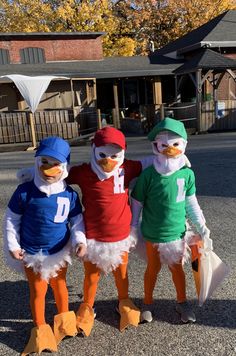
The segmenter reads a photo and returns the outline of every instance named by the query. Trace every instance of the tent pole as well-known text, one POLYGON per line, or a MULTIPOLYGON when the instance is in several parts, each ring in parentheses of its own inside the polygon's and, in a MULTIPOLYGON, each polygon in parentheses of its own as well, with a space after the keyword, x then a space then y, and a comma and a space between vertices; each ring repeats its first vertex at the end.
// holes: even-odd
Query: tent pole
POLYGON ((34 122, 34 114, 31 112, 29 112, 29 120, 31 133, 32 141, 32 147, 28 147, 27 150, 34 150, 36 147, 37 146, 36 141, 35 129, 34 122))
POLYGON ((116 117, 115 122, 113 122, 115 128, 120 129, 120 123, 119 110, 119 106, 118 89, 118 85, 117 81, 114 81, 113 84, 113 94, 114 98, 115 110, 114 112, 116 117))
POLYGON ((198 133, 202 131, 202 114, 201 116, 202 108, 202 88, 201 73, 202 73, 201 69, 198 69, 196 73, 196 100, 197 118, 197 131, 198 133))

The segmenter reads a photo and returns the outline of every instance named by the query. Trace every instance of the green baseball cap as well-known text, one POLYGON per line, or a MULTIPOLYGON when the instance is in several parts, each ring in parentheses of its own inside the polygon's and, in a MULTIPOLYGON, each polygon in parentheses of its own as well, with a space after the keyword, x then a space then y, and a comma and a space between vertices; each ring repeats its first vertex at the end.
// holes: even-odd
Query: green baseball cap
POLYGON ((154 141, 157 134, 161 132, 162 131, 170 131, 180 136, 186 140, 187 140, 187 132, 186 132, 184 124, 180 121, 167 117, 162 120, 152 129, 148 135, 148 139, 151 141, 154 141))

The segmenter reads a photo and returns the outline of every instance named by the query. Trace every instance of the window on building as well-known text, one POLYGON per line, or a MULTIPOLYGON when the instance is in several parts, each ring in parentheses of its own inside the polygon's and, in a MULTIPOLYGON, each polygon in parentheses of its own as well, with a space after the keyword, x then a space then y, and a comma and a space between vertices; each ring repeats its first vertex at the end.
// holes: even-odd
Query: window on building
POLYGON ((6 49, 4 49, 0 48, 0 65, 7 64, 11 63, 10 62, 10 60, 9 51, 6 49))
POLYGON ((45 56, 44 49, 35 47, 30 47, 26 48, 20 49, 20 53, 21 61, 22 64, 31 64, 44 63, 45 61, 45 56))

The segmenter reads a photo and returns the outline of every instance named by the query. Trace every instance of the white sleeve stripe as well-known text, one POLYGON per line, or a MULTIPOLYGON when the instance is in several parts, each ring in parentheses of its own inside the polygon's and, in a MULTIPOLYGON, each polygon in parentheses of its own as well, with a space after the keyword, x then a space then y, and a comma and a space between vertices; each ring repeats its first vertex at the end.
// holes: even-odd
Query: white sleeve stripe
POLYGON ((7 208, 3 222, 3 228, 4 238, 7 244, 9 251, 13 251, 21 249, 20 244, 20 229, 21 219, 22 215, 12 212, 10 208, 7 208))
POLYGON ((82 243, 86 245, 87 246, 86 238, 85 233, 85 229, 83 217, 82 213, 76 216, 71 218, 70 221, 70 226, 71 224, 70 232, 72 241, 72 245, 74 248, 77 244, 82 243))
POLYGON ((200 232, 202 227, 205 226, 206 222, 202 211, 200 207, 195 194, 186 197, 186 208, 187 216, 195 226, 197 228, 198 232, 200 232))

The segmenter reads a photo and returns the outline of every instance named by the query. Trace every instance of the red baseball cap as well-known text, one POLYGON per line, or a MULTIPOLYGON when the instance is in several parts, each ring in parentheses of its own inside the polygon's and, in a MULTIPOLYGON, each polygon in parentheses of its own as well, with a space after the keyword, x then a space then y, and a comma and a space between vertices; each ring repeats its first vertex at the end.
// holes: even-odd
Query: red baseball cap
POLYGON ((107 126, 101 129, 96 132, 94 137, 93 142, 95 145, 97 147, 114 144, 119 146, 123 149, 126 149, 126 142, 124 134, 120 131, 119 130, 109 126, 107 126))

